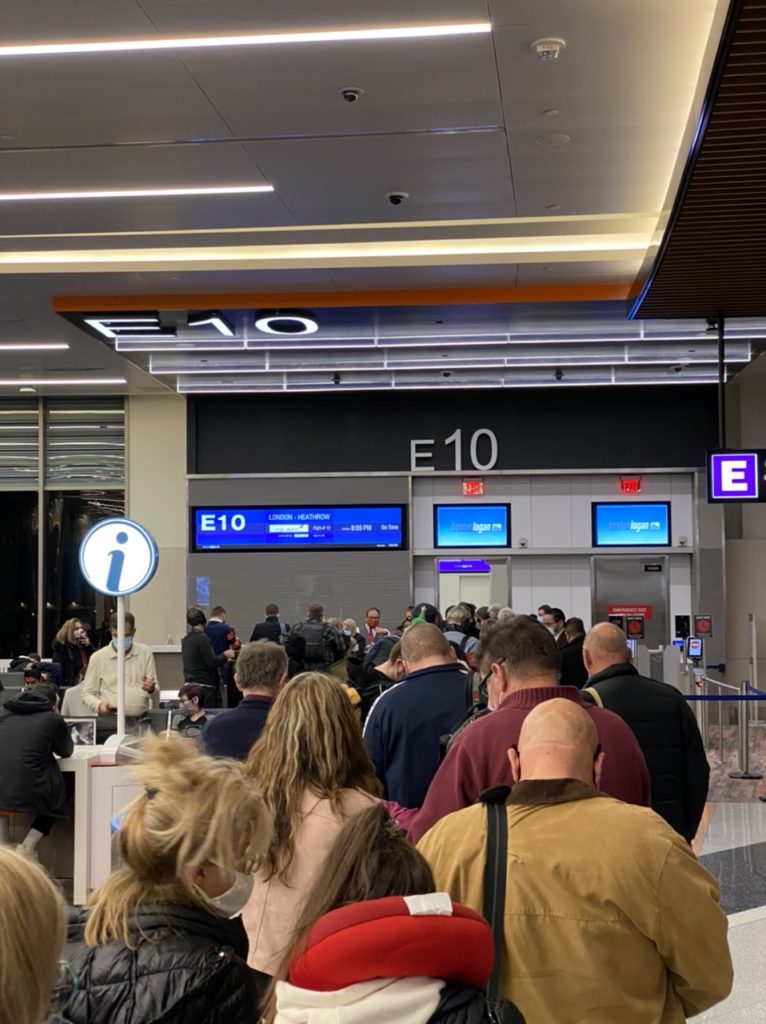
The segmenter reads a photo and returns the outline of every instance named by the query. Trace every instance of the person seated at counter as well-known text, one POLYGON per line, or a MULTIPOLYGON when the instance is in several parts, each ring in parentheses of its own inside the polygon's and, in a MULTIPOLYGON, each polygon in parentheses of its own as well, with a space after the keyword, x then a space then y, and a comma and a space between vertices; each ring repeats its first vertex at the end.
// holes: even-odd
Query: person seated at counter
POLYGON ((67 791, 65 781, 54 756, 71 757, 74 747, 66 721, 58 712, 59 698, 55 687, 46 683, 38 683, 7 702, 0 711, 0 811, 30 814, 34 819, 19 849, 32 857, 41 839, 49 833, 56 820, 67 817, 67 791))
POLYGON ((205 690, 202 685, 190 683, 186 683, 180 688, 178 695, 181 706, 181 716, 177 722, 176 729, 183 738, 196 741, 200 740, 203 728, 208 723, 208 718, 203 707, 205 690))
MULTIPOLYGON (((125 613, 125 711, 127 724, 134 725, 150 707, 159 707, 159 690, 156 679, 157 674, 153 654, 148 646, 135 640, 136 629, 135 618, 131 613, 125 613)), ((86 673, 81 699, 88 708, 103 719, 109 719, 117 713, 117 653, 118 625, 117 615, 113 614, 110 619, 112 642, 110 646, 97 651, 91 657, 86 673)), ((99 722, 99 732, 103 734, 104 727, 99 722)))

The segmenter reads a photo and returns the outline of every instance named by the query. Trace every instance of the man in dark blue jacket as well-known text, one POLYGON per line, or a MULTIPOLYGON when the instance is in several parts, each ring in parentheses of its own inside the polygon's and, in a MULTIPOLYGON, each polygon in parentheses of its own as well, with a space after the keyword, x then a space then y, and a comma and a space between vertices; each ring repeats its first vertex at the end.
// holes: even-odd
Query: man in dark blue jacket
POLYGON ((409 627, 401 640, 401 662, 407 674, 403 681, 383 693, 374 704, 365 724, 364 735, 377 774, 384 786, 386 797, 406 807, 420 807, 429 785, 439 766, 439 739, 454 727, 466 711, 466 673, 457 663, 449 642, 438 627, 428 622, 409 627))
POLYGON ((246 760, 252 746, 261 734, 274 701, 287 676, 287 655, 282 647, 268 641, 258 641, 244 645, 237 661, 234 680, 243 698, 237 707, 220 713, 209 719, 202 732, 202 741, 205 752, 212 756, 246 760))

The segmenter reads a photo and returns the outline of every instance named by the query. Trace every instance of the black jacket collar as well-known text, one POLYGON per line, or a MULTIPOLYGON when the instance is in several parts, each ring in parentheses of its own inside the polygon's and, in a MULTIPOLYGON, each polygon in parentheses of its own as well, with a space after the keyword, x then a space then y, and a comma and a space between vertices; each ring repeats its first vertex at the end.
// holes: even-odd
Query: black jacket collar
MULTIPOLYGON (((248 941, 241 917, 229 920, 215 915, 201 907, 178 905, 147 905, 141 907, 131 920, 131 931, 144 934, 151 940, 153 931, 175 931, 199 936, 217 944, 229 947, 242 958, 246 960, 248 953, 248 941)), ((68 941, 81 941, 88 912, 70 911, 68 934, 68 941)))
POLYGON ((634 676, 639 676, 638 670, 633 665, 628 662, 620 662, 605 669, 588 678, 587 686, 592 686, 609 679, 617 677, 634 676))

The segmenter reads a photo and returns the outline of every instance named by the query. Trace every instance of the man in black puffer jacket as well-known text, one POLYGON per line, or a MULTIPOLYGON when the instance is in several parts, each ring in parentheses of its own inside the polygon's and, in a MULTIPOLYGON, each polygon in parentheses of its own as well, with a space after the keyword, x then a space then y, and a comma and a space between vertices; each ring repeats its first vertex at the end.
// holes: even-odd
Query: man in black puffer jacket
POLYGON ((133 949, 117 941, 95 948, 86 947, 83 936, 88 913, 71 912, 64 957, 78 978, 78 987, 67 1008, 65 1020, 74 1024, 215 1024, 256 1024, 258 999, 251 970, 246 965, 248 942, 241 918, 229 920, 193 906, 175 905, 171 906, 145 906, 135 913, 131 929, 133 949))
POLYGON ((610 623, 600 623, 589 632, 584 643, 584 658, 589 677, 582 695, 585 700, 607 708, 623 718, 633 731, 644 754, 651 779, 652 808, 691 843, 697 831, 707 798, 710 771, 696 719, 681 693, 673 686, 640 676, 630 662, 631 657, 623 631, 610 623))

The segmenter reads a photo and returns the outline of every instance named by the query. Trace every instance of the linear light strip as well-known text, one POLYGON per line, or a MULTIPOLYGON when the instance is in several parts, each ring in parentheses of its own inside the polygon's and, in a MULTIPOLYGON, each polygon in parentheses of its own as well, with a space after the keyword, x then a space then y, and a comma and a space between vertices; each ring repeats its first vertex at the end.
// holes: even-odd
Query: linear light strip
POLYGON ((0 386, 82 386, 120 385, 128 383, 125 378, 35 378, 33 379, 0 379, 0 386))
POLYGON ((232 195, 274 192, 274 186, 267 184, 254 186, 228 186, 178 187, 159 189, 139 189, 39 192, 8 192, 0 193, 0 202, 14 202, 64 200, 166 197, 200 196, 213 195, 232 195))
POLYGON ((492 27, 489 22, 423 25, 359 29, 344 29, 317 31, 285 32, 193 37, 168 37, 133 39, 11 45, 0 47, 0 57, 39 56, 125 52, 200 49, 253 46, 366 41, 382 41, 484 34, 491 33, 492 27))
POLYGON ((66 343, 0 343, 0 351, 42 351, 67 350, 71 347, 66 343))
MULTIPOLYGON (((154 376, 192 375, 223 376, 262 375, 271 373, 296 374, 325 374, 329 372, 378 374, 396 372, 421 372, 435 370, 474 370, 478 372, 496 369, 510 370, 521 369, 550 369, 558 365, 563 369, 584 369, 609 366, 618 369, 646 366, 671 366, 683 364, 685 369, 703 365, 717 364, 717 358, 703 358, 684 361, 683 357, 668 357, 660 359, 641 359, 624 361, 615 359, 605 360, 588 360, 572 363, 565 360, 548 362, 530 361, 508 363, 501 359, 481 363, 444 361, 439 363, 422 361, 393 365, 345 365, 327 364, 323 366, 271 366, 234 368, 225 366, 198 368, 176 366, 167 368, 154 367, 150 362, 149 372, 154 376)), ((726 365, 738 364, 747 360, 732 358, 727 355, 726 365)))
POLYGON ((714 383, 718 378, 714 375, 708 377, 684 380, 656 379, 643 380, 638 382, 629 380, 608 380, 581 382, 556 382, 484 383, 446 384, 436 388, 418 383, 412 384, 380 384, 351 386, 332 388, 328 386, 293 389, 286 386, 256 387, 232 387, 225 385, 207 388, 177 384, 177 393, 182 394, 225 393, 326 393, 335 390, 350 391, 411 390, 434 391, 493 389, 498 390, 520 388, 546 388, 551 390, 555 388, 625 386, 647 385, 656 386, 675 386, 686 384, 714 383))

